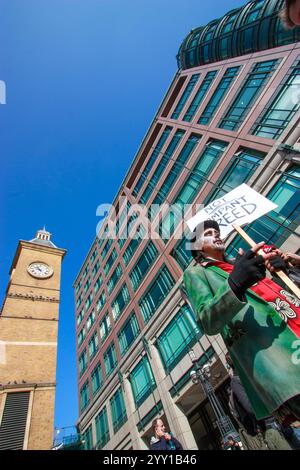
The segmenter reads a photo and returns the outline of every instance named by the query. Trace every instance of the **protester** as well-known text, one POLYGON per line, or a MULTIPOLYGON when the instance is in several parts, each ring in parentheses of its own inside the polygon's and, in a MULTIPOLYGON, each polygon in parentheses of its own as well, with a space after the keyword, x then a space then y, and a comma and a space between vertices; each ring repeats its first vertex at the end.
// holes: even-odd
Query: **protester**
POLYGON ((192 245, 192 253, 198 265, 188 268, 184 273, 184 288, 186 296, 191 304, 197 319, 205 333, 209 335, 221 334, 249 399, 257 420, 265 419, 278 412, 288 415, 294 420, 300 419, 300 364, 296 351, 300 335, 300 307, 298 299, 271 280, 266 278, 265 262, 278 261, 276 253, 257 255, 258 250, 264 246, 264 242, 259 243, 250 250, 238 257, 234 263, 224 257, 225 247, 220 237, 220 228, 216 221, 206 221, 195 229, 195 235, 192 245))
POLYGON ((293 29, 298 26, 300 25, 300 0, 285 0, 284 5, 282 9, 279 14, 279 16, 283 25, 285 29, 293 29))
POLYGON ((241 450, 241 448, 238 442, 232 436, 228 436, 228 438, 225 446, 226 450, 241 450))
POLYGON ((150 450, 155 450, 159 451, 166 450, 184 450, 181 444, 171 433, 167 433, 164 423, 161 419, 155 419, 152 424, 152 428, 155 435, 151 438, 150 445, 150 450))

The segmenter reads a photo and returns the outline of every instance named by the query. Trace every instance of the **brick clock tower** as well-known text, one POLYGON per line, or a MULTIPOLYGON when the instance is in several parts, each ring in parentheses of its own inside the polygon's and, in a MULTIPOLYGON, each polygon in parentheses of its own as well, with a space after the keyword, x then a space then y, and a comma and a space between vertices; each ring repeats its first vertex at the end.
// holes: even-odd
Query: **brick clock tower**
POLYGON ((61 266, 66 250, 58 248, 52 243, 50 233, 44 229, 39 231, 33 240, 19 242, 10 272, 10 278, 0 316, 0 450, 9 449, 16 450, 21 449, 28 450, 51 449, 53 440, 56 375, 57 345, 60 293, 61 266))

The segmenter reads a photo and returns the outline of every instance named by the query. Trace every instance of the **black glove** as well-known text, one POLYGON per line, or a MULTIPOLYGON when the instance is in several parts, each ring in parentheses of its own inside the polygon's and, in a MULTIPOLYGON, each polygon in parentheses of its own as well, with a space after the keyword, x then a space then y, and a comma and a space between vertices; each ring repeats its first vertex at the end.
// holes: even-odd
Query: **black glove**
POLYGON ((260 255, 257 256, 252 250, 250 250, 244 254, 237 259, 234 266, 233 270, 228 278, 228 282, 232 290, 237 297, 241 300, 243 299, 246 289, 264 278, 266 273, 266 269, 264 261, 264 258, 260 255))
POLYGON ((274 257, 269 259, 269 262, 274 269, 279 270, 286 271, 286 264, 284 260, 278 255, 274 257))

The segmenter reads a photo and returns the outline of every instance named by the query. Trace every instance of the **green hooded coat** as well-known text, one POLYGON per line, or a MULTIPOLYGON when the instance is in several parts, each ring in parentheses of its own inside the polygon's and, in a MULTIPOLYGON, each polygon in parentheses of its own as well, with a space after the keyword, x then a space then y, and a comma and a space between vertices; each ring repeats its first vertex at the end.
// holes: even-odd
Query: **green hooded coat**
POLYGON ((183 278, 185 292, 200 325, 207 335, 214 335, 221 333, 254 410, 257 419, 262 419, 269 416, 285 402, 291 398, 300 394, 300 340, 287 325, 277 312, 264 300, 252 291, 248 289, 246 293, 247 302, 242 302, 235 296, 228 283, 228 273, 215 266, 205 266, 198 265, 185 270, 183 278))

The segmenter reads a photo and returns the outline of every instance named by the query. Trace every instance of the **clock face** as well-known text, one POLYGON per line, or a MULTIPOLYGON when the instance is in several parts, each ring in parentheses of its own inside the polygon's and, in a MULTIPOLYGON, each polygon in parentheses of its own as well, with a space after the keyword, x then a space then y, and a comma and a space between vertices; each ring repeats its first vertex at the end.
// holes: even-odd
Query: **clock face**
POLYGON ((31 264, 30 264, 27 269, 29 273, 30 274, 35 277, 40 278, 49 278, 53 273, 53 268, 46 264, 46 263, 39 262, 35 262, 31 264))

